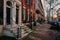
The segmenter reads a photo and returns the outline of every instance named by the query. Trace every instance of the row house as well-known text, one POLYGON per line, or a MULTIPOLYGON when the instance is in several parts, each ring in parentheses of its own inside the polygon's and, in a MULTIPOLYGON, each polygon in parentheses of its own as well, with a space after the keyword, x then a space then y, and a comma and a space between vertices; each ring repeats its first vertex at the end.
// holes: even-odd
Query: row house
MULTIPOLYGON (((34 23, 34 11, 35 13, 34 9, 35 11, 34 6, 34 0, 0 0, 0 34, 2 35, 3 32, 1 31, 5 31, 2 29, 7 29, 12 31, 16 33, 17 33, 17 28, 24 24, 25 26, 27 22, 28 24, 31 23, 31 25, 33 21, 34 23)), ((21 32, 21 31, 20 30, 20 32, 21 32)), ((7 34, 6 33, 6 35, 7 35, 7 34)), ((9 35, 9 34, 8 33, 8 35, 9 35)))
POLYGON ((35 10, 35 6, 34 1, 36 0, 22 0, 23 9, 22 7, 23 13, 22 12, 23 16, 22 15, 23 24, 24 22, 27 23, 31 22, 31 18, 33 21, 34 17, 33 18, 35 10))
POLYGON ((44 9, 42 3, 42 1, 40 0, 35 0, 35 4, 36 2, 35 7, 35 9, 36 13, 35 11, 36 15, 36 21, 39 20, 40 20, 40 22, 44 21, 45 20, 45 16, 44 9))
POLYGON ((22 16, 23 14, 22 19, 22 23, 27 24, 25 25, 30 25, 30 27, 31 29, 35 22, 35 0, 22 0, 22 16))
MULTIPOLYGON (((22 14, 21 16, 22 12, 21 14, 21 8, 22 8, 20 0, 0 0, 0 35, 3 35, 4 29, 11 30, 11 31, 14 30, 17 32, 17 30, 16 30, 19 24, 20 26, 21 24, 21 20, 22 14)), ((7 34, 8 34, 8 33, 7 32, 7 34)))

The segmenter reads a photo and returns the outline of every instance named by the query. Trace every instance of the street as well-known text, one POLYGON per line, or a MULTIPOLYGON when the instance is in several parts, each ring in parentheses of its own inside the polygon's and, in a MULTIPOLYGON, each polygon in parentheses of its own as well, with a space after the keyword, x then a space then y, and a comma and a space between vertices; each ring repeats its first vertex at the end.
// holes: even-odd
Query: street
POLYGON ((58 31, 53 30, 49 29, 51 25, 47 24, 40 24, 35 27, 33 27, 33 32, 21 40, 58 40, 59 39, 60 40, 59 38, 59 34, 60 35, 58 31), (57 37, 58 37, 58 38, 57 39, 57 37))

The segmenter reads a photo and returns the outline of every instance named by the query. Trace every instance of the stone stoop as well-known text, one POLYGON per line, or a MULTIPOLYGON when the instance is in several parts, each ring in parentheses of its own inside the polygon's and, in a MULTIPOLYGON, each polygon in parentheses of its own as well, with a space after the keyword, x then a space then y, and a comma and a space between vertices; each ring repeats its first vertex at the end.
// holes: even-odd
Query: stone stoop
POLYGON ((27 26, 23 24, 24 25, 19 26, 21 25, 18 26, 22 28, 19 29, 19 33, 17 31, 18 25, 14 25, 12 28, 11 25, 8 25, 6 28, 9 30, 16 36, 19 34, 19 40, 20 39, 26 36, 33 31, 27 26))
POLYGON ((21 33, 22 39, 25 35, 26 36, 33 31, 29 28, 29 27, 24 25, 23 27, 22 25, 21 33))
MULTIPOLYGON (((27 26, 23 24, 24 25, 19 26, 22 27, 18 30, 20 31, 19 34, 19 39, 21 39, 26 36, 33 31, 27 26)), ((13 26, 11 30, 14 30, 12 31, 16 34, 14 35, 18 35, 17 32, 17 26, 14 27, 13 26)))

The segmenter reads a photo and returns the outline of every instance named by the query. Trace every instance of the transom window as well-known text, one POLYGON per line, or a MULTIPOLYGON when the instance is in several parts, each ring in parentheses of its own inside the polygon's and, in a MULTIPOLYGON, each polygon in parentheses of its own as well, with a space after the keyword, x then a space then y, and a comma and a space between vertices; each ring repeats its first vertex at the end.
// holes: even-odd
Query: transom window
POLYGON ((7 5, 10 6, 12 5, 10 1, 7 1, 7 5))

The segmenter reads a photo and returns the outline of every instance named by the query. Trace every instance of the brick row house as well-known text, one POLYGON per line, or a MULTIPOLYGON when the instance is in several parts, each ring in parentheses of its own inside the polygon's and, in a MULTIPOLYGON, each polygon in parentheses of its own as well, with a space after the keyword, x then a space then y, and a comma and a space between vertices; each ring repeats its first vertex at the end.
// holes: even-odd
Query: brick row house
MULTIPOLYGON (((0 18, 0 29, 1 33, 0 31, 1 35, 4 35, 2 33, 4 32, 1 32, 5 30, 4 29, 10 30, 14 32, 15 33, 17 33, 17 28, 22 25, 24 25, 22 24, 26 25, 26 23, 32 23, 33 19, 34 11, 34 0, 28 0, 30 1, 26 0, 0 0, 0 15, 1 13, 0 18), (31 3, 31 1, 32 1, 32 2, 31 3), (25 3, 25 4, 24 5, 24 3, 25 3), (30 6, 30 4, 31 4, 31 5, 30 6), (31 6, 33 7, 30 7, 31 6)), ((20 30, 20 32, 21 32, 21 31, 20 30)), ((7 34, 6 33, 6 35, 7 35, 7 34)), ((9 35, 9 34, 8 33, 8 35, 9 35)))
MULTIPOLYGON (((0 0, 0 13, 1 15, 0 15, 0 30, 1 32, 0 32, 1 34, 3 33, 2 31, 5 31, 3 29, 6 29, 14 32, 14 34, 17 34, 17 28, 21 27, 22 25, 32 25, 30 26, 31 29, 33 27, 33 24, 36 22, 36 19, 37 17, 36 17, 36 12, 35 11, 36 8, 35 8, 36 6, 35 6, 36 1, 35 0, 0 0)), ((38 3, 41 4, 41 5, 38 6, 38 9, 39 9, 40 13, 39 15, 40 15, 40 18, 44 19, 44 12, 43 12, 43 9, 41 9, 42 8, 42 4, 41 3, 38 3)), ((21 34, 21 30, 20 31, 18 30, 19 32, 18 33, 20 32, 20 34, 21 34)), ((6 31, 5 34, 7 35, 6 31)), ((24 26, 23 26, 24 27, 24 26)), ((28 30, 28 29, 27 29, 28 30)), ((29 32, 29 31, 28 32, 29 32)), ((23 34, 23 33, 22 33, 23 34)), ((8 34, 9 35, 9 34, 8 34)), ((11 35, 10 35, 11 36, 11 35)), ((21 35, 20 36, 21 36, 21 35)))
POLYGON ((38 23, 43 23, 45 20, 45 15, 43 5, 41 0, 35 0, 35 4, 36 2, 35 7, 35 9, 36 13, 35 11, 36 15, 36 21, 40 22, 38 23))
POLYGON ((20 26, 21 22, 21 7, 23 7, 19 5, 21 5, 21 2, 20 1, 12 0, 0 0, 0 15, 1 13, 0 18, 0 31, 2 32, 0 32, 2 36, 3 32, 2 33, 3 29, 11 28, 10 29, 10 30, 14 30, 14 27, 17 28, 18 23, 20 26), (17 25, 16 26, 16 24, 17 24, 17 25))
POLYGON ((32 26, 35 20, 35 16, 34 18, 35 14, 35 0, 22 0, 23 9, 22 16, 23 14, 22 18, 22 22, 26 24, 31 25, 31 29, 32 27, 32 26))

